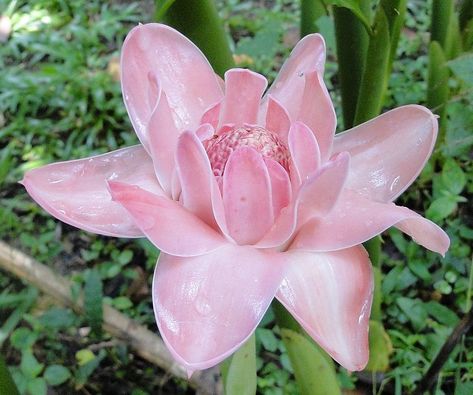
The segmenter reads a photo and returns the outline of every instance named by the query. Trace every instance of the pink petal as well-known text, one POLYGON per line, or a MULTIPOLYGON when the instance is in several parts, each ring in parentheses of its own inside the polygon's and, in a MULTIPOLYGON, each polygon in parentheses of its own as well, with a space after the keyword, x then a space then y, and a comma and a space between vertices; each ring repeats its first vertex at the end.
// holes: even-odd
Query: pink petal
POLYGON ((54 163, 43 167, 31 170, 26 173, 22 182, 32 198, 53 216, 68 224, 91 232, 110 236, 123 237, 143 237, 142 231, 134 224, 133 219, 120 204, 112 201, 107 186, 107 180, 114 179, 127 182, 132 182, 143 188, 159 195, 164 194, 155 177, 151 159, 142 146, 133 146, 93 157, 65 162, 54 163))
POLYGON ((268 93, 274 96, 283 106, 289 113, 292 119, 295 120, 303 103, 302 103, 305 86, 305 77, 306 73, 313 71, 323 72, 325 60, 325 45, 323 37, 318 34, 306 35, 296 46, 282 67, 275 81, 270 88, 268 93))
POLYGON ((157 265, 153 282, 153 298, 155 315, 161 335, 176 360, 181 363, 189 370, 205 369, 215 365, 237 350, 253 332, 266 311, 280 284, 283 274, 282 254, 263 252, 253 248, 228 244, 209 254, 190 258, 178 258, 162 253, 157 265))
POLYGON ((436 117, 425 107, 414 105, 408 105, 388 112, 370 121, 343 133, 335 135, 334 152, 347 151, 351 154, 351 170, 347 184, 350 188, 362 193, 368 198, 382 202, 393 201, 414 181, 421 171, 433 150, 437 134, 438 124, 436 117))
POLYGON ((126 106, 136 132, 145 145, 147 140, 146 126, 156 103, 157 96, 157 89, 152 85, 158 85, 166 94, 170 105, 174 112, 176 125, 179 130, 188 129, 192 130, 197 127, 203 113, 209 106, 222 98, 222 92, 217 79, 210 65, 199 49, 190 41, 174 29, 164 25, 153 23, 136 26, 128 35, 123 45, 121 59, 122 89, 126 106))
POLYGON ((283 208, 289 205, 291 200, 292 194, 291 185, 288 173, 279 163, 274 160, 266 158, 264 160, 266 164, 271 184, 271 189, 273 213, 274 218, 277 218, 283 208))
POLYGON ((391 226, 395 226, 410 236, 419 244, 431 250, 444 255, 449 246, 449 239, 443 230, 433 223, 405 207, 396 206, 392 203, 381 203, 368 200, 360 194, 349 190, 345 190, 334 208, 326 217, 312 220, 302 228, 290 248, 311 251, 330 251, 343 249, 360 244, 383 232, 391 226))
POLYGON ((327 89, 323 81, 322 75, 315 71, 305 73, 305 84, 301 106, 297 115, 296 120, 301 121, 307 125, 316 136, 320 150, 322 161, 326 161, 331 154, 333 139, 335 132, 337 120, 334 108, 327 89))
POLYGON ((204 113, 201 119, 201 124, 207 124, 205 123, 211 124, 214 129, 217 129, 220 112, 222 104, 221 102, 217 102, 208 108, 204 113))
POLYGON ((261 75, 246 69, 231 69, 225 73, 225 97, 222 106, 219 122, 220 126, 227 124, 234 124, 241 127, 244 124, 256 124, 258 116, 259 108, 262 95, 267 85, 266 79, 261 75))
POLYGON ((267 106, 265 120, 265 128, 270 131, 274 132, 280 137, 283 142, 287 144, 288 134, 290 127, 290 119, 288 113, 279 102, 269 94, 267 102, 267 106))
POLYGON ((169 195, 171 194, 172 176, 175 166, 174 156, 179 132, 175 125, 166 95, 163 91, 155 108, 151 115, 147 128, 148 150, 153 160, 156 175, 163 189, 169 195))
POLYGON ((278 248, 282 249, 297 229, 301 227, 309 218, 327 215, 336 204, 347 176, 349 161, 349 155, 343 152, 318 171, 311 175, 302 185, 298 191, 296 196, 290 203, 290 204, 282 209, 274 224, 256 245, 259 248, 278 248))
POLYGON ((336 206, 346 180, 348 173, 350 156, 346 153, 341 153, 329 162, 317 172, 307 179, 301 187, 300 191, 297 198, 297 212, 298 228, 310 218, 315 217, 324 217, 336 206))
POLYGON ((179 139, 176 156, 177 165, 177 170, 182 188, 182 202, 185 207, 213 228, 218 229, 213 211, 220 208, 217 218, 224 218, 224 213, 222 200, 217 182, 213 174, 206 152, 201 143, 196 135, 190 132, 184 132, 179 139))
POLYGON ((321 160, 319 147, 316 139, 311 130, 304 124, 300 122, 296 122, 290 127, 288 138, 288 146, 294 167, 293 178, 298 186, 308 178, 310 174, 314 173, 321 166, 321 160))
POLYGON ((109 186, 113 199, 119 203, 127 210, 146 237, 162 251, 177 256, 191 256, 204 254, 214 250, 224 245, 226 241, 222 236, 196 216, 187 210, 178 203, 165 197, 159 196, 144 190, 137 186, 118 182, 109 182, 109 186))
POLYGON ((370 261, 366 252, 361 246, 335 252, 321 253, 295 252, 289 251, 288 255, 291 263, 277 295, 277 297, 314 340, 338 362, 348 370, 362 370, 368 361, 369 352, 368 339, 369 316, 371 307, 373 286, 373 279, 370 261))
POLYGON ((271 202, 271 188, 270 179, 266 165, 260 154, 252 148, 246 147, 240 147, 233 152, 228 159, 223 177, 223 198, 228 229, 233 239, 240 245, 254 243, 260 239, 273 223, 273 208, 271 202))

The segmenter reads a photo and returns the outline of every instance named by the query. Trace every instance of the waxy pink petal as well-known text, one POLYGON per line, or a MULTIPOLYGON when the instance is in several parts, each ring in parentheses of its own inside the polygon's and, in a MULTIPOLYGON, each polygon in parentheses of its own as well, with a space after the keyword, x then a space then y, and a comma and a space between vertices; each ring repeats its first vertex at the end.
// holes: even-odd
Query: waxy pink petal
POLYGON ((297 187, 319 168, 321 164, 321 156, 319 147, 316 139, 311 130, 304 124, 300 122, 296 122, 290 127, 288 138, 288 147, 291 154, 294 170, 291 175, 297 187))
POLYGON ((267 158, 264 159, 267 167, 271 185, 271 198, 273 210, 273 217, 277 218, 283 208, 290 204, 292 197, 291 183, 287 172, 277 161, 267 158))
MULTIPOLYGON (((182 203, 187 209, 205 222, 210 226, 217 229, 217 225, 215 217, 217 217, 220 223, 224 220, 223 204, 218 185, 211 168, 210 163, 204 148, 196 135, 190 132, 184 132, 179 139, 176 155, 177 170, 182 188, 182 203), (217 211, 217 215, 214 215, 214 211, 217 211)), ((212 129, 210 125, 202 125, 205 127, 212 129)), ((222 227, 226 229, 226 225, 222 227)))
POLYGON ((119 203, 129 212, 136 224, 151 242, 157 246, 163 252, 177 256, 182 256, 186 257, 205 254, 218 248, 226 243, 222 235, 209 226, 178 203, 170 199, 146 191, 136 186, 118 182, 109 182, 110 191, 114 200, 119 203))
POLYGON ((158 98, 157 94, 149 94, 150 91, 157 91, 156 84, 166 94, 174 114, 174 120, 179 130, 194 129, 198 126, 204 110, 222 98, 222 91, 217 78, 206 58, 192 42, 175 30, 162 24, 151 23, 137 26, 128 34, 122 47, 121 68, 122 89, 126 106, 136 132, 143 144, 147 144, 146 126, 156 103, 152 101, 158 98))
POLYGON ((286 145, 288 138, 288 134, 291 124, 290 117, 285 109, 276 99, 269 95, 267 99, 267 106, 265 116, 265 128, 277 134, 286 145))
POLYGON ((120 237, 142 237, 143 233, 134 223, 133 219, 120 204, 113 202, 108 191, 107 180, 119 180, 125 182, 131 182, 158 195, 164 194, 155 177, 151 159, 142 146, 133 146, 93 157, 64 162, 59 162, 28 171, 25 175, 22 183, 34 200, 42 206, 50 214, 64 222, 84 230, 104 235, 120 237))
POLYGON ((223 198, 228 229, 232 238, 240 245, 256 243, 272 225, 274 220, 272 203, 270 179, 266 165, 261 155, 254 149, 247 147, 240 147, 231 154, 228 160, 223 177, 223 198))
POLYGON ((441 228, 408 208, 394 205, 393 203, 381 203, 368 200, 358 193, 349 190, 345 190, 333 210, 326 217, 311 220, 300 230, 290 248, 308 251, 331 251, 343 249, 360 244, 383 232, 391 226, 395 226, 413 238, 415 242, 443 256, 449 247, 449 238, 441 228))
POLYGON ((343 133, 335 135, 334 152, 348 151, 351 156, 351 170, 347 184, 350 188, 362 193, 368 198, 382 202, 393 201, 412 183, 422 170, 431 154, 435 143, 438 129, 438 123, 436 117, 425 107, 414 105, 408 105, 390 111, 376 118, 343 133))
POLYGON ((225 73, 225 96, 222 105, 222 109, 220 113, 219 125, 232 124, 237 127, 246 124, 256 124, 257 122, 260 102, 264 91, 267 85, 267 80, 261 75, 246 69, 231 69, 225 73))
POLYGON ((265 313, 281 282, 285 266, 281 254, 265 252, 249 247, 228 244, 206 255, 189 258, 179 258, 164 254, 160 255, 153 282, 153 300, 155 313, 161 335, 176 360, 180 362, 189 370, 205 369, 218 363, 230 355, 240 347, 253 332, 265 313))
POLYGON ((368 361, 368 334, 369 318, 372 299, 373 279, 370 261, 366 251, 360 246, 335 252, 320 253, 294 252, 289 251, 287 254, 291 264, 279 289, 277 297, 313 339, 339 363, 347 369, 353 371, 362 370, 368 361))

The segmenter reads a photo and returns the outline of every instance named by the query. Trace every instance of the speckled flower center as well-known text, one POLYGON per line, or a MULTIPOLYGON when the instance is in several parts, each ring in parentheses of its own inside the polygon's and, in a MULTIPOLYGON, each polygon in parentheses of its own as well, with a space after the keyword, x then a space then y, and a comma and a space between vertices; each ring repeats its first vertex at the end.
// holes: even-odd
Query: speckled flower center
POLYGON ((275 133, 260 127, 242 127, 233 129, 214 136, 203 142, 205 148, 208 155, 213 172, 215 176, 222 176, 224 172, 226 164, 232 152, 240 147, 250 147, 256 150, 264 157, 272 159, 279 163, 287 171, 289 171, 289 155, 287 147, 275 133))

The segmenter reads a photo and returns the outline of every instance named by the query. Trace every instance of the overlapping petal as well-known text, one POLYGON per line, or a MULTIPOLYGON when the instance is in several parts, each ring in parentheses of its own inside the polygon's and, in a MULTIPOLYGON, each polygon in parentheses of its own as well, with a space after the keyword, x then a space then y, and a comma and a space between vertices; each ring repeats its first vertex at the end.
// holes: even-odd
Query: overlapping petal
POLYGON ((144 25, 139 25, 129 32, 122 48, 121 63, 121 76, 124 101, 136 132, 142 142, 146 146, 148 141, 146 128, 150 117, 157 102, 160 90, 165 92, 174 116, 174 120, 179 130, 194 129, 198 126, 204 110, 222 98, 222 91, 218 80, 206 58, 192 42, 175 30, 162 24, 151 23, 144 25))
POLYGON ((327 216, 309 221, 298 233, 291 248, 308 251, 333 251, 348 248, 360 244, 381 233, 390 227, 395 226, 410 236, 419 244, 442 255, 449 249, 449 238, 441 228, 408 208, 394 205, 393 203, 381 203, 369 200, 359 193, 349 190, 345 190, 334 208, 327 216))
POLYGON ((159 196, 144 190, 137 186, 111 181, 109 187, 113 200, 121 204, 132 217, 135 223, 147 237, 154 244, 163 252, 177 256, 192 256, 205 254, 218 248, 226 243, 225 238, 210 226, 176 202, 166 197, 159 196))
POLYGON ((351 156, 351 169, 347 185, 371 199, 383 202, 393 201, 414 181, 421 171, 431 154, 437 137, 438 125, 436 117, 425 107, 414 105, 408 105, 390 111, 376 118, 343 133, 336 135, 334 143, 334 152, 348 151, 351 156))
POLYGON ((277 297, 308 333, 312 337, 338 362, 348 370, 362 370, 368 361, 368 325, 372 299, 373 281, 371 266, 367 252, 360 246, 334 252, 320 253, 298 252, 288 251, 289 266, 284 279, 278 292, 277 297))
POLYGON ((265 252, 249 247, 228 244, 211 253, 191 258, 179 258, 164 254, 160 256, 155 273, 153 284, 153 297, 154 309, 160 332, 174 357, 189 370, 205 369, 218 363, 238 349, 252 333, 265 313, 281 282, 285 268, 282 254, 265 252))
POLYGON ((28 171, 25 175, 22 183, 34 200, 53 216, 64 222, 84 230, 100 234, 119 237, 142 237, 143 233, 134 223, 132 218, 121 205, 111 200, 107 185, 107 180, 118 180, 124 182, 132 182, 144 189, 159 195, 164 194, 155 177, 151 159, 142 146, 133 146, 93 157, 70 161, 53 163, 46 166, 28 171))

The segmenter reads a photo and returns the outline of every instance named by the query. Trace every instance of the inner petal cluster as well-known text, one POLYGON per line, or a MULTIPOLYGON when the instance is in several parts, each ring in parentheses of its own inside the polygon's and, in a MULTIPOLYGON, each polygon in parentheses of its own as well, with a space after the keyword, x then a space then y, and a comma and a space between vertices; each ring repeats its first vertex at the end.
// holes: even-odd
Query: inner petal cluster
POLYGON ((263 157, 272 159, 279 163, 289 173, 290 154, 288 149, 277 134, 264 128, 257 126, 246 126, 229 130, 214 136, 204 141, 203 144, 206 150, 214 175, 218 177, 223 175, 227 161, 233 151, 241 147, 251 147, 261 154, 263 157))

